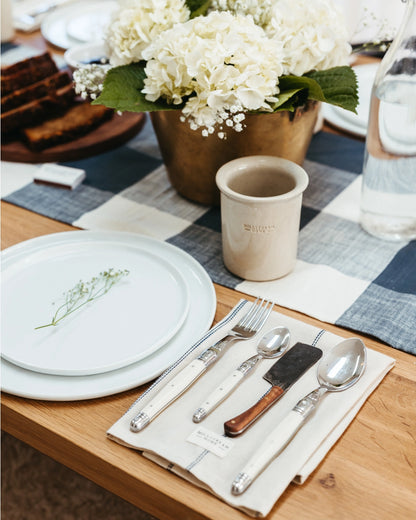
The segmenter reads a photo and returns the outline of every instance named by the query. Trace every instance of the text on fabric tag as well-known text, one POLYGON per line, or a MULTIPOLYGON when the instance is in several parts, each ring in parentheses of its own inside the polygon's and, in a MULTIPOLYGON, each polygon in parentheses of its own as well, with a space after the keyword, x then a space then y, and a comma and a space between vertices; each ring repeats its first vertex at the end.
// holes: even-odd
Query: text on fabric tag
POLYGON ((211 431, 201 426, 200 426, 191 433, 187 439, 187 441, 191 443, 201 447, 222 458, 226 456, 233 446, 233 442, 232 440, 221 435, 211 431))

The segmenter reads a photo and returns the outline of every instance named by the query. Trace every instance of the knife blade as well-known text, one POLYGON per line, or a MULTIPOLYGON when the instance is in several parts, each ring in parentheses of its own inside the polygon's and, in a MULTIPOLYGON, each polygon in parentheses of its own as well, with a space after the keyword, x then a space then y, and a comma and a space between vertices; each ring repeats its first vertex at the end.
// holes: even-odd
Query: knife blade
POLYGON ((271 384, 271 388, 251 407, 237 416, 229 420, 224 423, 224 430, 226 435, 233 437, 240 435, 285 394, 290 387, 311 367, 322 357, 322 350, 316 347, 302 343, 297 343, 276 362, 262 377, 271 384))

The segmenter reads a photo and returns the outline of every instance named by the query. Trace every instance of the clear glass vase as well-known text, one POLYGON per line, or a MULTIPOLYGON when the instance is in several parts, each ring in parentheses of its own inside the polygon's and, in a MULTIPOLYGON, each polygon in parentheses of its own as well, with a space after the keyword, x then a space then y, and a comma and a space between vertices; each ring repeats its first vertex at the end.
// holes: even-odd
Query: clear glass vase
POLYGON ((407 6, 402 24, 394 40, 382 61, 377 72, 372 92, 363 171, 363 179, 361 202, 361 224, 364 229, 373 235, 390 240, 410 240, 416 238, 416 0, 407 0, 407 6))

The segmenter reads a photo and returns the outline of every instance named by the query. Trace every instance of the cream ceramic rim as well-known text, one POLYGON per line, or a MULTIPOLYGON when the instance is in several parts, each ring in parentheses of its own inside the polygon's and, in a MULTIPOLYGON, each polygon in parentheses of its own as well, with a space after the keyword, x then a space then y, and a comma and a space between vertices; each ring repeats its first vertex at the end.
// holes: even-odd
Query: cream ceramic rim
POLYGON ((238 158, 224 164, 218 171, 216 175, 216 183, 220 191, 225 195, 234 200, 246 203, 259 204, 268 204, 292 199, 304 192, 309 183, 309 178, 305 170, 300 166, 292 161, 283 158, 263 155, 257 156, 250 156, 238 158), (295 178, 296 186, 290 191, 286 193, 269 197, 256 197, 241 194, 231 189, 228 185, 230 178, 236 174, 254 166, 266 166, 283 168, 295 178))

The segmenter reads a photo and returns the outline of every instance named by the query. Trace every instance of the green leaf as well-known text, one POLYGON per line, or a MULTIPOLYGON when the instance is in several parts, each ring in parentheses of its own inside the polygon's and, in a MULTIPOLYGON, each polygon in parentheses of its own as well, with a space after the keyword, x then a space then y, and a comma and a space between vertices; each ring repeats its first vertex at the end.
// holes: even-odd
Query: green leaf
POLYGON ((279 85, 281 93, 295 89, 307 89, 308 98, 339 106, 348 110, 355 112, 358 102, 357 82, 355 74, 351 67, 346 66, 344 67, 336 67, 323 71, 314 71, 300 77, 290 75, 281 77, 279 81, 279 85))
POLYGON ((307 74, 309 78, 317 82, 320 86, 325 97, 325 102, 339 106, 345 109, 355 112, 358 104, 358 88, 356 75, 351 67, 345 66, 343 67, 336 67, 323 71, 314 71, 307 74))
POLYGON ((191 14, 190 19, 194 18, 198 16, 205 15, 211 3, 211 0, 186 0, 185 2, 191 14))
POLYGON ((303 88, 293 88, 295 89, 284 90, 278 94, 278 102, 271 105, 273 111, 277 111, 288 110, 294 112, 295 108, 304 104, 307 98, 307 90, 303 88))
POLYGON ((132 63, 132 64, 115 67, 109 70, 104 81, 102 94, 91 104, 103 105, 116 110, 135 112, 148 112, 160 110, 170 110, 177 109, 179 105, 170 105, 163 101, 151 102, 146 100, 145 96, 141 91, 144 86, 144 80, 146 77, 144 63, 132 63))
POLYGON ((306 76, 296 76, 286 75, 288 76, 283 76, 279 79, 280 97, 284 92, 296 89, 298 91, 306 88, 308 94, 308 98, 313 99, 320 101, 326 101, 325 96, 319 84, 314 80, 306 76))
MULTIPOLYGON (((274 111, 287 110, 293 111, 297 107, 303 105, 308 98, 336 105, 355 112, 358 101, 356 75, 350 67, 337 67, 326 71, 312 72, 300 77, 296 76, 282 76, 279 81, 280 92, 278 96, 278 101, 272 107, 274 111)), ((162 100, 151 102, 147 100, 142 92, 146 75, 144 62, 140 62, 113 68, 108 71, 104 82, 102 94, 91 104, 100 104, 116 110, 135 112, 149 112, 163 110, 179 110, 184 105, 175 105, 169 104, 162 100)))

